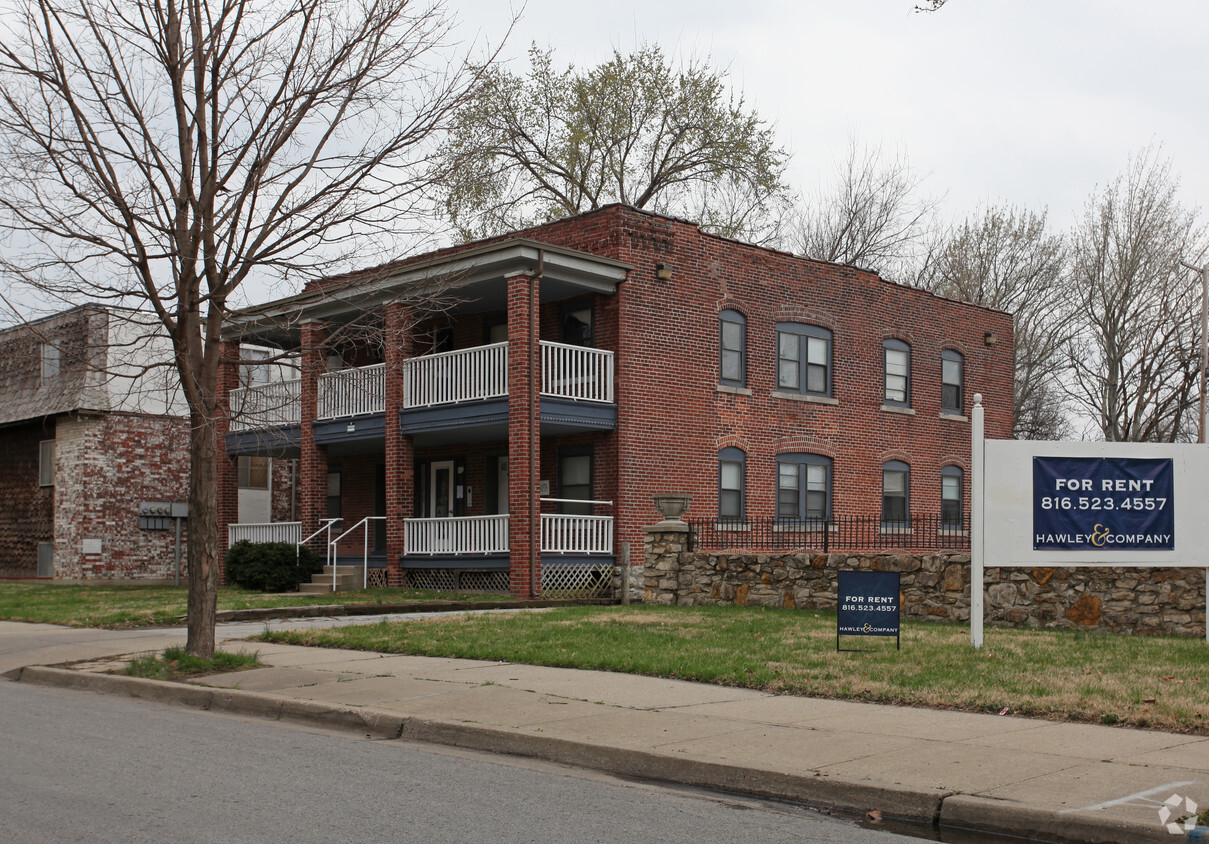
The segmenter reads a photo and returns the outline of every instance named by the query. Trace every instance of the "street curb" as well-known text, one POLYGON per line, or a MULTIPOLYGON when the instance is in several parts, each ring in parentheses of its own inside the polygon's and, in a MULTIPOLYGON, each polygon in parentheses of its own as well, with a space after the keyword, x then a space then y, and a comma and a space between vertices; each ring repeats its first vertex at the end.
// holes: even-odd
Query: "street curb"
POLYGON ((1029 838, 1078 844, 1118 844, 1122 842, 1179 842, 1158 822, 1157 813, 1152 824, 1141 824, 1110 818, 1093 818, 1072 813, 1061 813, 1037 809, 1009 802, 970 795, 952 795, 943 802, 940 815, 940 825, 950 827, 989 830, 1029 838))
POLYGON ((225 713, 266 718, 355 733, 373 738, 406 740, 537 759, 624 776, 686 785, 859 813, 877 809, 886 817, 961 829, 1031 837, 1073 844, 1114 844, 1121 841, 1172 841, 1162 827, 1041 810, 1003 801, 940 790, 845 779, 816 774, 793 774, 684 758, 646 750, 611 747, 505 728, 408 716, 398 712, 314 701, 235 689, 216 688, 43 666, 30 666, 8 673, 15 681, 110 694, 225 713))
POLYGON ((330 617, 437 612, 450 612, 476 610, 513 609, 540 609, 567 606, 597 606, 618 604, 614 599, 592 600, 535 600, 471 602, 467 601, 449 601, 418 603, 379 604, 363 604, 359 603, 247 609, 218 611, 215 617, 218 622, 274 620, 284 618, 330 617))

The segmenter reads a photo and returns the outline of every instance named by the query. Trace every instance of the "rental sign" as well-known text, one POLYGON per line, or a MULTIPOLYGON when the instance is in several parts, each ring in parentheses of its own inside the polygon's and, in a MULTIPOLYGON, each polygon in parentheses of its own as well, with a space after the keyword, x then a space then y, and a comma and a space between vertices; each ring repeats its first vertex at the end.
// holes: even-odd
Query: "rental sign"
POLYGON ((1099 550, 1104 551, 1147 550, 1171 550, 1175 547, 1174 488, 1173 460, 1168 458, 1094 457, 1054 457, 1036 456, 1032 458, 1033 546, 1035 550, 1099 550))

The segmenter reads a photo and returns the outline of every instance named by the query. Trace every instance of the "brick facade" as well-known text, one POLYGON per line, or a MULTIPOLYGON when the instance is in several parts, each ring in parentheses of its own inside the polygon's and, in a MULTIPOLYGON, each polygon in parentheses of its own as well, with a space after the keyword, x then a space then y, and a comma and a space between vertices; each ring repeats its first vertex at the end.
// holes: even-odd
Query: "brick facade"
POLYGON ((54 487, 39 485, 39 443, 55 438, 55 422, 52 418, 0 429, 0 451, 5 455, 3 472, 0 476, 0 577, 32 577, 37 574, 38 544, 54 541, 54 487))
POLYGON ((705 234, 694 224, 617 205, 580 216, 399 262, 364 274, 367 287, 414 268, 426 285, 447 260, 456 286, 459 257, 506 253, 512 243, 530 244, 625 272, 614 293, 597 292, 540 269, 501 271, 485 299, 460 301, 455 288, 448 310, 434 316, 412 311, 401 286, 381 309, 384 343, 340 344, 338 321, 357 318, 353 311, 328 323, 339 284, 356 290, 356 276, 322 282, 308 289, 322 318, 310 316, 304 303, 290 321, 302 367, 298 510, 306 534, 325 516, 327 467, 341 465, 345 527, 374 511, 374 462, 385 463, 386 543, 391 582, 399 582, 398 560, 406 541, 402 520, 416 514, 417 468, 432 460, 455 459, 464 469, 459 514, 486 515, 492 468, 503 455, 509 458, 511 592, 533 594, 540 583, 540 513, 559 509, 541 497, 559 498, 559 456, 578 448, 592 453, 591 499, 594 513, 613 516, 615 547, 642 548, 643 528, 654 520, 653 495, 672 491, 692 494, 692 517, 709 519, 718 512, 719 451, 735 447, 745 452, 745 514, 753 519, 776 516, 779 455, 806 453, 831 460, 831 510, 838 515, 875 515, 881 512, 883 463, 899 460, 909 466, 910 512, 937 516, 941 505, 941 469, 956 465, 964 475, 963 505, 968 509, 970 428, 967 416, 976 392, 984 396, 988 437, 1011 436, 1012 324, 1008 314, 939 298, 853 267, 828 264, 705 234), (508 391, 506 430, 420 445, 398 432, 403 360, 432 352, 441 337, 453 351, 484 346, 492 326, 507 323, 508 391), (561 341, 568 308, 591 307, 591 345, 614 353, 616 424, 612 430, 546 432, 539 421, 539 341, 561 341), (350 459, 315 442, 313 430, 319 375, 336 345, 346 367, 385 362, 385 435, 350 459), (823 400, 778 388, 778 323, 813 327, 831 333, 830 387, 823 400), (740 384, 720 385, 719 316, 725 309, 739 312, 745 321, 745 377, 740 384), (910 399, 904 406, 888 406, 883 399, 885 341, 905 343, 910 351, 910 399), (958 351, 964 364, 961 412, 942 413, 941 354, 958 351), (657 264, 670 270, 670 278, 657 278, 657 264))

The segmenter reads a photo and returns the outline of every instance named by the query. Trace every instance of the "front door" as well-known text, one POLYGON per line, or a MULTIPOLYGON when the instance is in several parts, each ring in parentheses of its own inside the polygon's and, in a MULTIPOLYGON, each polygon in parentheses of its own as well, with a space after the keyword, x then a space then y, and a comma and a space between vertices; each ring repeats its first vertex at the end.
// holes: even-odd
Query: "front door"
POLYGON ((427 516, 431 518, 446 518, 454 515, 454 500, 455 490, 454 469, 455 463, 451 460, 446 461, 433 461, 430 465, 429 492, 428 511, 427 516))
POLYGON ((499 457, 497 463, 497 507, 496 509, 498 514, 507 514, 509 511, 509 457, 499 457))

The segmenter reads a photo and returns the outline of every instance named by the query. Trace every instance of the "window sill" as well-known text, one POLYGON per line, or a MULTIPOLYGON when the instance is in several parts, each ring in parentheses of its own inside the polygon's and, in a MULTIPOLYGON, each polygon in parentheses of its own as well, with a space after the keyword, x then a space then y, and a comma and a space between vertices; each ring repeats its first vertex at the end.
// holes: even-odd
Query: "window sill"
POLYGON ((913 535, 915 531, 913 528, 907 527, 892 527, 882 526, 880 529, 880 534, 885 535, 913 535))
POLYGON ((915 416, 916 412, 913 408, 886 404, 882 404, 880 407, 880 411, 904 415, 915 416))
POLYGON ((967 416, 958 413, 947 411, 942 411, 939 415, 940 419, 953 422, 967 422, 969 421, 967 416))
POLYGON ((818 404, 833 406, 838 406, 839 402, 837 398, 807 394, 789 393, 778 391, 772 391, 771 397, 793 401, 818 404))
MULTIPOLYGON (((800 523, 789 522, 781 524, 772 524, 773 533, 780 532, 813 533, 822 533, 823 529, 822 525, 804 525, 800 523)), ((828 532, 833 533, 838 532, 838 525, 832 524, 827 527, 828 532)))
POLYGON ((936 532, 936 537, 969 537, 969 531, 955 528, 953 529, 939 528, 936 532))
POLYGON ((749 396, 752 395, 752 390, 749 388, 718 384, 716 388, 716 392, 725 394, 749 396))
POLYGON ((714 530, 720 532, 751 532, 751 525, 744 521, 724 521, 715 523, 714 530))

